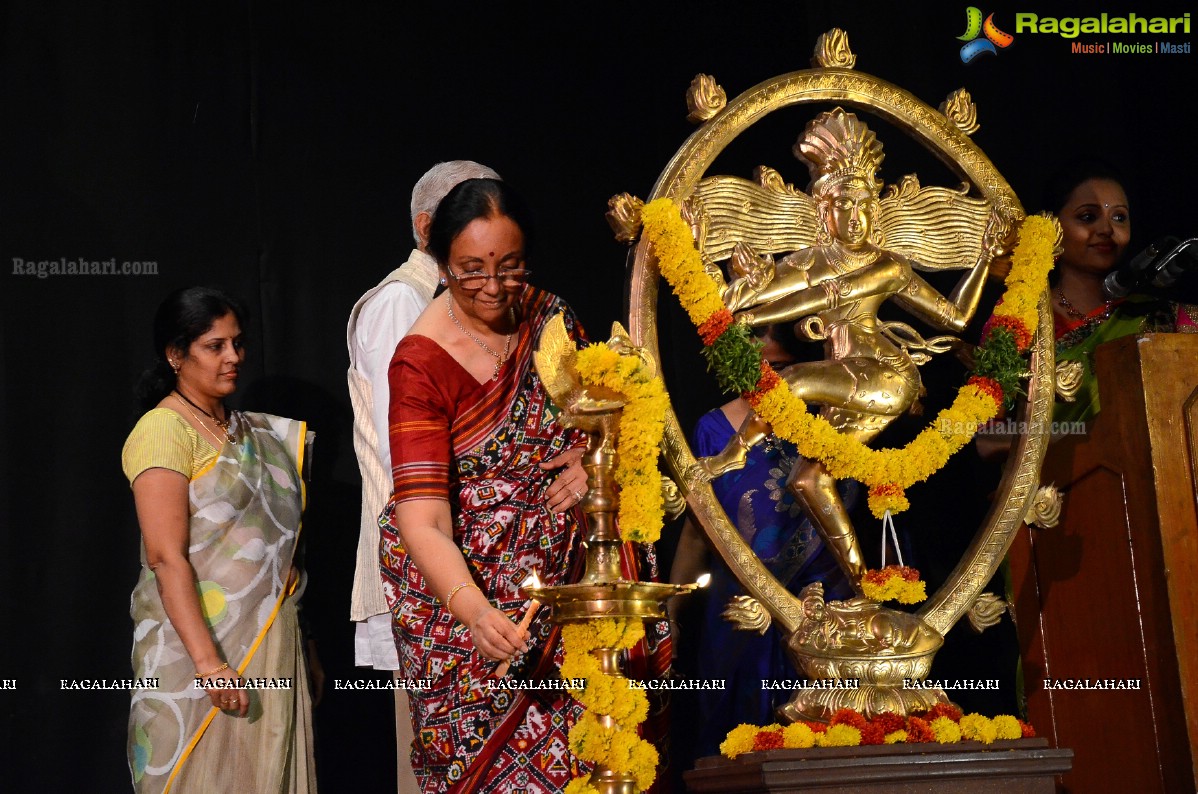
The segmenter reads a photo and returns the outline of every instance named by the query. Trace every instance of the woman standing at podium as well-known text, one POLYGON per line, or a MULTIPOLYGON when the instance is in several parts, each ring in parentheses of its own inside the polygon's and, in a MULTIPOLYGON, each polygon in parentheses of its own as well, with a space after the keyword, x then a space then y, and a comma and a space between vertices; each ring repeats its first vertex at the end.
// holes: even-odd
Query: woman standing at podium
POLYGON ((1052 177, 1046 184, 1042 206, 1059 217, 1063 232, 1063 252, 1056 263, 1052 297, 1057 362, 1076 361, 1082 368, 1081 385, 1073 402, 1057 402, 1053 418, 1055 422, 1089 422, 1099 411, 1098 383, 1093 368, 1093 352, 1100 344, 1134 334, 1150 332, 1195 332, 1198 308, 1139 294, 1119 300, 1109 299, 1103 289, 1104 278, 1121 262, 1131 236, 1130 207, 1123 181, 1111 165, 1095 160, 1076 161, 1052 177))

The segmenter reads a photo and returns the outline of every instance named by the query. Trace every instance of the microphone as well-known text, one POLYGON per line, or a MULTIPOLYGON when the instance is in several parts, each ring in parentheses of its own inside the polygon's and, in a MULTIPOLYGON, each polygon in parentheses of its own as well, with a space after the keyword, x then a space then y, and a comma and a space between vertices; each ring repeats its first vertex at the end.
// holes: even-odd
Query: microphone
POLYGON ((1182 274, 1194 269, 1198 269, 1198 259, 1191 250, 1198 241, 1198 238, 1190 238, 1179 244, 1169 252, 1152 268, 1155 273, 1150 283, 1157 288, 1167 288, 1172 286, 1182 274))
MULTIPOLYGON (((1194 242, 1194 237, 1182 243, 1175 237, 1167 236, 1157 240, 1138 254, 1125 265, 1114 270, 1106 276, 1103 282, 1103 289, 1108 299, 1120 299, 1125 297, 1137 288, 1152 281, 1157 286, 1169 286, 1188 266, 1183 264, 1170 267, 1180 252, 1194 242), (1165 283, 1159 284, 1155 283, 1158 278, 1165 283), (1170 275, 1163 275, 1167 268, 1170 275)), ((1184 256, 1182 263, 1192 258, 1184 256)))

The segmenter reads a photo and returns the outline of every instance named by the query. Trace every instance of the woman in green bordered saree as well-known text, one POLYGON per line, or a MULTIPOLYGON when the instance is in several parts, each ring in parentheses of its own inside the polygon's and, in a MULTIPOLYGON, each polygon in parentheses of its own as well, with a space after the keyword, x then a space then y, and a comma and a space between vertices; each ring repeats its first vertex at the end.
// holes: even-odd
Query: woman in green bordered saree
POLYGON ((134 628, 133 664, 139 686, 133 691, 127 749, 134 786, 138 792, 315 792, 309 684, 296 611, 302 577, 293 564, 305 496, 301 476, 307 432, 303 422, 261 414, 227 411, 222 400, 233 392, 244 355, 242 337, 244 313, 236 299, 213 289, 189 288, 172 293, 159 308, 155 318, 155 365, 144 375, 139 391, 148 410, 126 440, 121 462, 132 487, 143 544, 141 573, 130 602, 134 628))
POLYGON ((1144 332, 1172 332, 1193 333, 1198 330, 1196 308, 1160 297, 1133 294, 1122 300, 1110 300, 1102 289, 1105 278, 1121 261, 1132 234, 1129 202, 1123 180, 1113 166, 1098 160, 1080 159, 1068 164, 1050 178, 1045 186, 1044 207, 1057 214, 1061 223, 1063 252, 1056 264, 1056 281, 1052 290, 1057 362, 1077 361, 1081 367, 1081 386, 1073 402, 1058 402, 1052 415, 1055 423, 1089 423, 1100 410, 1097 380, 1093 368, 1095 350, 1102 343, 1144 332))

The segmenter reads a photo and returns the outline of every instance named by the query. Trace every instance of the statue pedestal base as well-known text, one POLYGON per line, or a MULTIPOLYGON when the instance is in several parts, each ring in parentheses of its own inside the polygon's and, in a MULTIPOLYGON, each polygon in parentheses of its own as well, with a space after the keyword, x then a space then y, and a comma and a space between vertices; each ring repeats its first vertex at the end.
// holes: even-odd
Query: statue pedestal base
POLYGON ((1034 738, 983 744, 969 741, 951 745, 933 744, 903 744, 837 748, 816 748, 749 753, 732 760, 717 756, 700 759, 694 770, 683 773, 688 792, 747 793, 808 791, 855 793, 859 792, 973 794, 1052 794, 1055 790, 1055 777, 1072 769, 1072 750, 1050 748, 1046 739, 1034 738))

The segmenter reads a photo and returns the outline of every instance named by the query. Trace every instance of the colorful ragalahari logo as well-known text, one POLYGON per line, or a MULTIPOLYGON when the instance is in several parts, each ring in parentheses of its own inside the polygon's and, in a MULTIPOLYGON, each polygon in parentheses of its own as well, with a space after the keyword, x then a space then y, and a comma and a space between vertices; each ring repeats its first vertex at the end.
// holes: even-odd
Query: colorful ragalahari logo
POLYGON ((968 43, 961 48, 960 55, 962 61, 967 64, 981 55, 986 53, 997 55, 997 48, 1006 48, 1014 41, 1013 36, 1000 30, 993 22, 993 13, 986 17, 984 23, 982 13, 979 8, 971 6, 966 9, 967 17, 967 27, 965 33, 957 38, 968 43), (984 34, 984 38, 979 38, 979 34, 984 34))

